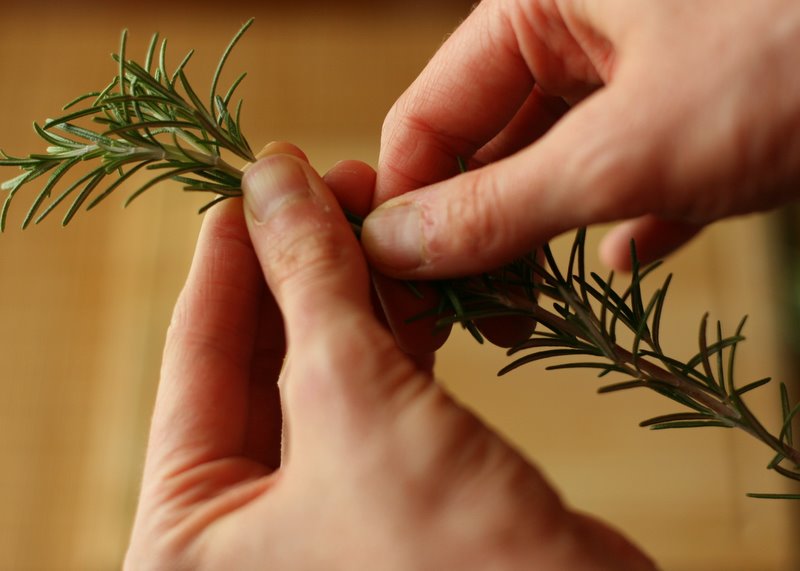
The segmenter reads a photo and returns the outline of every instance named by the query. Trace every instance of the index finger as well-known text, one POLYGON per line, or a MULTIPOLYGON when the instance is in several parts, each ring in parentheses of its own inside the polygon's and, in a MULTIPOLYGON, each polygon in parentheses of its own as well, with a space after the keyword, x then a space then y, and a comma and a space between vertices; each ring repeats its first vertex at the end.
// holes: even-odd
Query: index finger
POLYGON ((509 122, 526 99, 534 84, 533 76, 515 44, 515 34, 507 21, 499 17, 497 2, 485 2, 480 4, 442 46, 416 80, 391 108, 383 127, 375 206, 393 197, 452 176, 458 172, 456 157, 468 157, 490 140, 509 122))
MULTIPOLYGON (((178 302, 168 331, 148 450, 147 470, 161 469, 169 473, 221 458, 246 454, 249 443, 250 404, 255 392, 277 391, 275 383, 262 379, 272 387, 263 389, 255 386, 252 380, 253 368, 257 361, 262 372, 269 368, 275 377, 283 359, 282 325, 275 303, 267 294, 259 264, 247 233, 240 200, 230 200, 209 211, 203 225, 189 276, 178 302), (264 326, 260 321, 265 314, 275 329, 273 347, 255 347, 264 326), (265 355, 255 360, 256 349, 265 355), (264 359, 272 362, 271 366, 260 363, 264 359)), ((265 396, 257 400, 261 403, 271 399, 265 396)), ((276 435, 268 435, 271 441, 277 441, 276 435)))
MULTIPOLYGON (((458 172, 456 157, 470 157, 514 123, 522 108, 525 123, 538 114, 525 103, 544 102, 544 98, 532 97, 535 83, 549 95, 580 99, 603 83, 598 68, 608 67, 604 57, 610 48, 592 31, 588 21, 597 19, 579 2, 520 2, 516 0, 484 0, 438 51, 417 79, 393 106, 384 123, 375 206, 403 193, 449 178, 458 172)), ((541 113, 545 119, 552 115, 552 109, 542 108, 541 113)))

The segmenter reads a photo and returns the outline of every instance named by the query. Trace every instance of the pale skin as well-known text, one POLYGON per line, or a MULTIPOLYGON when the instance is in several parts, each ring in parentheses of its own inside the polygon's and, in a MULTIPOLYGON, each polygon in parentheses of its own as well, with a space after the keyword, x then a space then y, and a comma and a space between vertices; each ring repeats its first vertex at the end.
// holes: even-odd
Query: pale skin
POLYGON ((670 1, 484 0, 445 44, 386 119, 378 176, 363 164, 348 162, 320 178, 294 146, 277 145, 249 170, 244 180, 245 208, 231 200, 209 213, 168 337, 137 514, 126 569, 425 569, 647 570, 655 568, 645 555, 615 530, 564 505, 536 467, 446 395, 431 378, 431 360, 396 328, 392 336, 374 307, 367 264, 336 202, 361 213, 384 203, 366 221, 363 238, 371 264, 398 277, 434 277, 487 270, 566 230, 598 222, 627 220, 606 238, 601 251, 610 266, 625 268, 628 238, 634 237, 645 260, 666 254, 721 217, 769 208, 793 198, 800 173, 800 75, 794 71, 800 47, 800 5, 791 0, 677 0, 670 1), (454 177, 456 156, 471 157, 472 173, 454 177))
POLYGON ((365 258, 336 201, 349 205, 371 201, 375 174, 365 165, 348 161, 321 179, 296 148, 279 143, 249 169, 244 179, 245 205, 232 200, 211 211, 204 222, 193 265, 170 326, 153 420, 139 506, 125 566, 128 570, 234 569, 329 570, 564 570, 651 571, 654 565, 635 547, 611 528, 564 505, 540 472, 508 444, 450 398, 431 378, 431 360, 409 358, 375 314, 365 258))
POLYGON ((795 72, 800 45, 800 4, 793 0, 603 0, 484 0, 442 47, 388 115, 384 125, 375 205, 388 201, 368 217, 362 239, 372 264, 397 277, 435 277, 470 274, 493 268, 570 229, 602 222, 621 221, 600 246, 603 259, 614 269, 629 267, 629 240, 635 238, 640 256, 647 261, 664 256, 695 235, 704 225, 724 217, 771 208, 796 198, 800 171, 800 74, 795 72), (456 177, 456 157, 472 158, 473 172, 456 177))

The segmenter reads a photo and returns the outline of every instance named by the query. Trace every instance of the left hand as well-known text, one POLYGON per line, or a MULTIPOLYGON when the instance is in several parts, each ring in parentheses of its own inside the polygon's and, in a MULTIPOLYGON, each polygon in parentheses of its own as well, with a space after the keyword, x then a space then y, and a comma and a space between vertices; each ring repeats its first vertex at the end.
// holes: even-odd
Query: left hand
POLYGON ((375 211, 364 221, 362 243, 373 265, 389 275, 408 280, 478 274, 509 261, 573 228, 623 220, 603 241, 601 256, 613 269, 631 269, 630 240, 634 238, 641 263, 659 259, 696 235, 704 226, 720 219, 774 208, 800 199, 800 77, 795 71, 800 44, 800 4, 795 0, 604 0, 483 0, 448 39, 394 106, 384 122, 375 211), (457 176, 457 157, 470 158, 470 172, 457 176))
MULTIPOLYGON (((368 271, 361 250, 329 187, 293 148, 283 146, 280 154, 268 156, 252 166, 245 175, 246 218, 238 201, 230 200, 207 214, 188 281, 179 299, 168 336, 147 455, 141 496, 125 567, 129 570, 161 569, 400 570, 452 569, 653 570, 652 564, 626 540, 597 521, 567 510, 541 474, 500 438, 452 400, 432 381, 430 365, 409 359, 374 315, 368 271)), ((336 194, 344 197, 372 176, 360 166, 336 194)), ((341 169, 325 178, 334 186, 349 178, 341 169)))

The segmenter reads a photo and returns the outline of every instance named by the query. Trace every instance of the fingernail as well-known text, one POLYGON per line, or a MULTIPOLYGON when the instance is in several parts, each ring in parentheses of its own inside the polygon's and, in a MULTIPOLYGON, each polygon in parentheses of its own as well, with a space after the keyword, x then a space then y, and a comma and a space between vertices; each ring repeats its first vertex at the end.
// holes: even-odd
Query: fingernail
POLYGON ((414 270, 423 264, 425 259, 419 207, 413 203, 405 203, 392 206, 388 206, 377 209, 366 218, 362 231, 362 243, 370 255, 373 261, 383 266, 400 271, 414 270))
POLYGON ((264 146, 256 156, 256 159, 260 159, 270 155, 281 154, 291 155, 296 157, 307 163, 309 162, 307 155, 298 147, 291 143, 283 141, 273 141, 264 146))
POLYGON ((289 201, 311 197, 311 192, 308 177, 298 160, 287 155, 269 155, 252 165, 247 171, 242 181, 245 205, 253 220, 257 223, 263 223, 289 201))
POLYGON ((277 146, 278 142, 276 141, 271 141, 264 146, 255 156, 255 159, 258 160, 267 156, 274 154, 273 149, 277 146))

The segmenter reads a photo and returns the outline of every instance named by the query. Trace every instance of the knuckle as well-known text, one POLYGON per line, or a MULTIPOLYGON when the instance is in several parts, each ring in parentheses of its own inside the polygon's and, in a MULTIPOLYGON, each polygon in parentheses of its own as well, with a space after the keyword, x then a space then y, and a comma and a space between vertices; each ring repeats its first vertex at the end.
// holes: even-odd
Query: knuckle
POLYGON ((297 289, 313 286, 342 272, 342 267, 346 265, 355 253, 352 244, 337 233, 328 231, 324 228, 311 228, 304 231, 292 232, 290 236, 285 234, 269 249, 267 279, 273 291, 280 294, 297 289))
POLYGON ((296 402, 302 402, 303 408, 320 407, 320 412, 326 416, 337 411, 353 422, 368 418, 371 412, 375 412, 375 402, 401 409, 411 399, 420 385, 427 385, 430 380, 417 370, 409 359, 399 351, 390 335, 376 324, 372 316, 354 312, 336 312, 336 330, 317 330, 318 335, 308 338, 303 348, 304 353, 313 356, 297 363, 295 371, 303 381, 288 384, 287 397, 296 402), (343 336, 342 331, 349 332, 343 336))
POLYGON ((575 201, 576 206, 585 212, 587 219, 596 222, 635 217, 652 210, 659 201, 661 180, 659 163, 653 144, 637 144, 631 142, 637 140, 653 140, 648 137, 640 137, 627 132, 624 139, 619 139, 613 134, 599 136, 575 149, 564 168, 572 187, 569 191, 577 192, 579 200, 575 201), (642 176, 646 171, 647 177, 642 176))
POLYGON ((457 197, 445 201, 438 212, 435 221, 431 212, 423 211, 423 225, 437 225, 433 232, 424 232, 432 237, 428 243, 429 255, 434 259, 453 253, 482 260, 504 249, 513 238, 511 225, 507 224, 504 215, 502 190, 497 178, 488 167, 462 175, 463 184, 459 185, 457 197))

